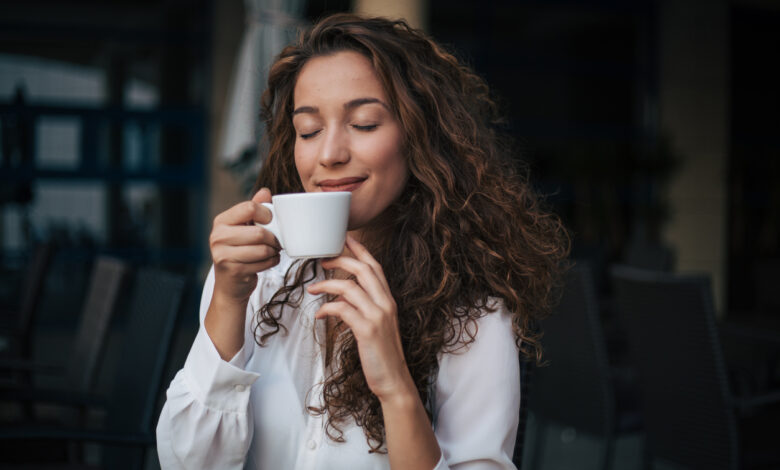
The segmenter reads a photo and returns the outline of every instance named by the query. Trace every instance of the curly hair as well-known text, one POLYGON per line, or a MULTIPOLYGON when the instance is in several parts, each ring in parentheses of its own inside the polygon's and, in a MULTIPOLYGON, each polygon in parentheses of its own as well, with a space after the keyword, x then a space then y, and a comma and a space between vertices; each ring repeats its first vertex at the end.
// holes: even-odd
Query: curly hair
MULTIPOLYGON (((408 183, 399 197, 368 230, 369 249, 383 268, 396 302, 405 359, 423 403, 427 403, 430 385, 438 369, 438 354, 451 352, 475 340, 477 319, 491 311, 491 298, 499 298, 513 315, 513 328, 518 346, 527 360, 541 360, 540 333, 533 325, 548 313, 569 247, 568 235, 557 216, 545 209, 518 164, 502 130, 497 108, 483 80, 424 34, 401 21, 337 14, 320 20, 281 52, 269 71, 268 86, 262 97, 262 113, 268 140, 268 153, 255 187, 267 187, 275 194, 304 191, 294 163, 293 93, 298 74, 309 59, 345 51, 355 51, 370 59, 404 134, 403 150, 409 169, 408 183)), ((328 414, 328 436, 337 441, 343 440, 340 424, 351 417, 363 429, 371 450, 384 452, 384 423, 378 398, 371 393, 362 371, 355 338, 347 331, 334 341, 334 369, 323 385, 324 408, 309 411, 328 414)), ((256 339, 261 346, 285 326, 280 323, 284 306, 296 307, 304 283, 313 278, 317 263, 307 262, 290 267, 283 286, 257 314, 256 339)))

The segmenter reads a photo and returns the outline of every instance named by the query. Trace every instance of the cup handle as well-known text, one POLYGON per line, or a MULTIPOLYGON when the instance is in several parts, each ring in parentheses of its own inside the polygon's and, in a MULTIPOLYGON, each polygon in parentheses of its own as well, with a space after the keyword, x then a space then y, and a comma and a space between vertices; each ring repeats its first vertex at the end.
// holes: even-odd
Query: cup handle
POLYGON ((272 204, 264 202, 261 204, 270 210, 272 214, 272 219, 268 224, 254 223, 270 231, 277 239, 283 250, 284 246, 278 225, 276 215, 272 204))

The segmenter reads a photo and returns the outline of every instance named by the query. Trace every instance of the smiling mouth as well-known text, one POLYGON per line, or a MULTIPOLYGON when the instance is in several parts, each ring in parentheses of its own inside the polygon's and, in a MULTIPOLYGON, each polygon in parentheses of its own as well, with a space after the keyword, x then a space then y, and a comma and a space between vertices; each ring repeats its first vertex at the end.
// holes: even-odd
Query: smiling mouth
POLYGON ((342 191, 353 191, 359 187, 368 178, 354 177, 346 178, 332 180, 324 180, 318 183, 323 192, 342 191))

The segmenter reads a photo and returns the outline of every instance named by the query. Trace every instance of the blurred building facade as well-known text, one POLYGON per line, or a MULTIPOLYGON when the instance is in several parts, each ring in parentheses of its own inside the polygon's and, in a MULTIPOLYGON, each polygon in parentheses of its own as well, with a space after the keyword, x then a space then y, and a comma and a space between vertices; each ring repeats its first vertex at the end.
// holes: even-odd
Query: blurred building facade
POLYGON ((588 259, 602 274, 602 289, 607 289, 603 267, 617 263, 682 272, 706 273, 713 279, 718 315, 760 309, 767 279, 778 276, 779 246, 778 174, 780 126, 771 111, 780 101, 774 85, 780 77, 777 61, 770 59, 780 40, 780 3, 767 1, 639 1, 456 2, 430 1, 428 7, 429 29, 436 38, 452 44, 493 85, 509 118, 508 128, 519 141, 521 158, 530 165, 532 174, 573 232, 575 256, 588 259))
POLYGON ((247 0, 122 0, 117 2, 32 0, 5 2, 0 17, 0 139, 2 143, 0 234, 3 268, 18 271, 35 240, 63 236, 86 257, 95 252, 106 252, 138 262, 201 272, 208 265, 207 236, 214 215, 247 196, 244 180, 252 180, 253 167, 230 166, 222 154, 230 97, 244 33, 252 21, 274 22, 281 10, 305 24, 326 13, 346 10, 406 17, 452 49, 488 80, 508 118, 506 128, 517 140, 519 161, 529 167, 533 180, 573 231, 575 254, 604 269, 612 263, 642 263, 666 269, 705 272, 713 277, 719 311, 755 309, 763 273, 780 257, 779 128, 772 112, 780 103, 776 87, 780 74, 772 53, 779 46, 780 8, 776 2, 754 0, 678 1, 508 1, 427 0, 384 2, 377 0, 299 2, 293 15, 284 2, 261 2, 260 19, 246 13, 257 3, 247 0))

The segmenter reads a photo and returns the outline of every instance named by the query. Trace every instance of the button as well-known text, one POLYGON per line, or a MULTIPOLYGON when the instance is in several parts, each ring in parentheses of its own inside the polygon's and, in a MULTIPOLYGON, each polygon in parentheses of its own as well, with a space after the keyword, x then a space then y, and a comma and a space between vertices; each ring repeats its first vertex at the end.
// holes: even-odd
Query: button
POLYGON ((312 439, 308 441, 307 445, 310 450, 315 450, 317 446, 317 445, 316 441, 312 439))
POLYGON ((235 391, 240 392, 238 393, 243 392, 246 390, 246 386, 243 384, 238 384, 234 386, 235 391))

